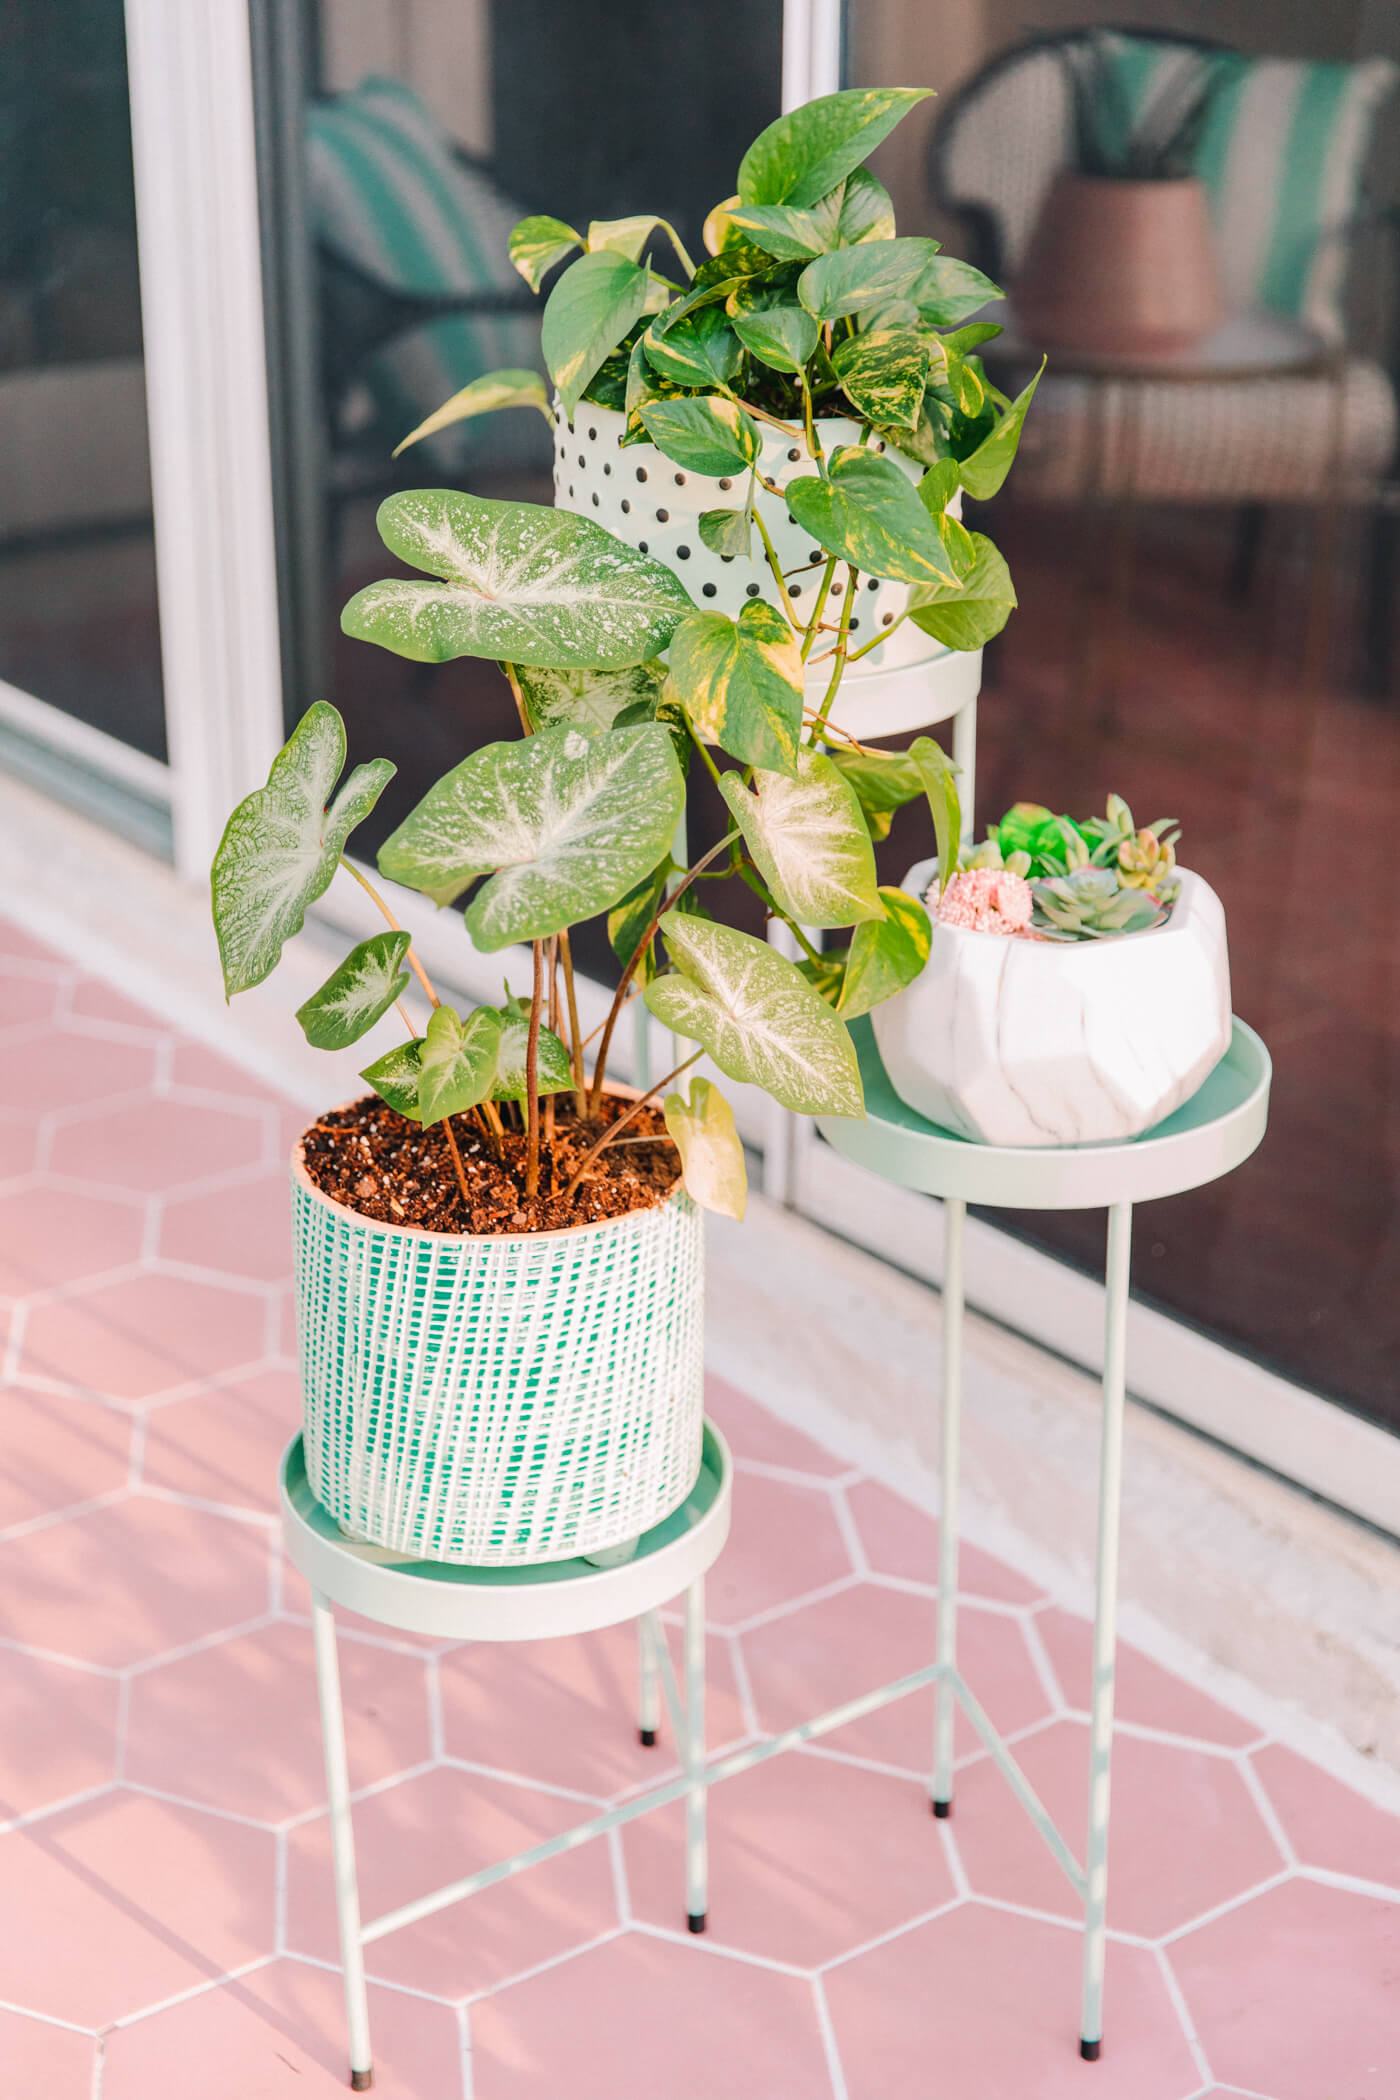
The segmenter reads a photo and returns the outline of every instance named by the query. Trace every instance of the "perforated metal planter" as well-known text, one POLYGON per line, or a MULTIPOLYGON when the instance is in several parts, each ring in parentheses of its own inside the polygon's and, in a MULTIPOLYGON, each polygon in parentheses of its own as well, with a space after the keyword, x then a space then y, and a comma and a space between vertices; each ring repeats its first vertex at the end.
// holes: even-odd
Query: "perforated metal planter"
POLYGON ((702 1436, 703 1220, 680 1190, 661 1206, 568 1231, 491 1237, 449 1236, 377 1223, 328 1199, 309 1180, 298 1144, 291 1166, 307 1473, 315 1497, 349 1533, 415 1558, 482 1566, 515 1567, 597 1552, 635 1538, 682 1504, 699 1471, 702 1436))
MULTIPOLYGON (((778 589, 755 534, 752 558, 713 554, 700 538, 699 520, 704 511, 742 507, 748 489, 746 473, 720 479, 681 469, 650 443, 619 446, 627 424, 623 413, 581 401, 571 424, 555 399, 555 506, 594 519, 627 543, 665 563, 677 575, 698 607, 737 617, 745 603, 760 596, 777 603, 778 589)), ((908 584, 862 578, 852 619, 855 642, 862 645, 889 626, 893 633, 848 673, 832 718, 855 733, 886 736, 952 716, 978 692, 982 653, 946 651, 910 623, 894 624, 908 603, 908 584), (888 673, 915 672, 907 681, 891 681, 888 673)), ((790 585, 791 608, 800 616, 814 603, 825 557, 776 496, 759 487, 756 502, 790 585)), ((816 470, 805 446, 763 425, 762 473, 779 486, 816 470)), ((846 418, 822 418, 817 427, 823 450, 859 441, 860 426, 846 418)), ((877 447, 915 484, 925 472, 920 464, 879 440, 877 447)), ((820 697, 830 678, 830 666, 818 664, 806 673, 810 697, 820 697)), ((848 571, 838 565, 831 590, 844 592, 848 571)), ((960 495, 951 510, 960 516, 960 495)))

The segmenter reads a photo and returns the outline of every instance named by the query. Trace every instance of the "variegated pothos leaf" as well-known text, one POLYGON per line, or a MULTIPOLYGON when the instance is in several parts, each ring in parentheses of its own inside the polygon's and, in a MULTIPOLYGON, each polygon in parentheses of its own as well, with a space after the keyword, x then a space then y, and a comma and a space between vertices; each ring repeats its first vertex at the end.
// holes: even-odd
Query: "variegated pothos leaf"
POLYGON ((395 769, 389 761, 377 760, 355 768, 332 802, 331 797, 347 756, 343 721, 334 706, 316 701, 273 762, 266 785, 246 797, 231 814, 215 855, 211 873, 211 899, 227 997, 261 983, 276 966, 284 944, 302 929, 306 910, 328 889, 349 833, 369 814, 395 769))
POLYGON ((681 582, 662 564, 639 554, 590 520, 545 506, 498 501, 445 490, 422 490, 391 495, 379 508, 378 527, 390 551, 438 581, 397 578, 371 584, 351 598, 341 616, 344 631, 417 661, 439 662, 470 655, 555 668, 619 668, 652 658, 666 646, 679 619, 693 608, 681 582))
POLYGON ((660 925, 675 969, 651 982, 644 995, 648 1008, 670 1029, 699 1043, 730 1078, 759 1085, 784 1106, 799 1113, 863 1116, 864 1103, 855 1049, 846 1026, 792 964, 763 941, 723 925, 669 911, 660 925))
POLYGON ((803 702, 803 666, 794 632, 780 610, 760 598, 743 606, 737 622, 720 613, 693 612, 676 628, 671 651, 671 682, 697 733, 741 761, 777 771, 795 772, 803 702))
POLYGON ((873 848, 857 795, 828 758, 805 745, 798 750, 796 779, 775 772, 757 771, 751 794, 735 771, 721 777, 720 787, 759 869, 781 908, 800 924, 822 928, 842 927, 881 916, 873 848))
POLYGON ((345 1049, 363 1036, 389 1009, 409 986, 410 975, 404 964, 412 939, 407 931, 395 930, 376 935, 355 946, 321 987, 297 1010, 296 1016, 311 1046, 331 1050, 345 1049))

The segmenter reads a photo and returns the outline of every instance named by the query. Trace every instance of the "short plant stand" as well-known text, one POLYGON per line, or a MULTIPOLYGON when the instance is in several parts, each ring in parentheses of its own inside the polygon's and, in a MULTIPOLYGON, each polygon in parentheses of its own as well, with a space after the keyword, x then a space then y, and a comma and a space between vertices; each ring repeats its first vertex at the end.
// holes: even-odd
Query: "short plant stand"
POLYGON ((931 1681, 937 1686, 931 1805, 939 1818, 952 1814, 954 1709, 960 1704, 1085 1906, 1080 2054, 1096 2061, 1101 2051, 1118 1564, 1132 1208, 1135 1203, 1183 1192, 1225 1175, 1254 1152, 1265 1131, 1271 1073, 1269 1054, 1255 1033, 1236 1019, 1230 1049, 1196 1094, 1164 1121, 1135 1140, 1078 1147, 1013 1148, 969 1143, 929 1123, 896 1096, 880 1059, 868 1019, 852 1024, 860 1056, 868 1120, 818 1119, 819 1131, 839 1152, 888 1180, 943 1199, 945 1235, 942 1354, 941 1499, 935 1664, 871 1697, 877 1704, 931 1681), (1103 1404, 1100 1454, 1087 1853, 1081 1866, 957 1667, 958 1495, 964 1293, 963 1240, 967 1205, 1033 1209, 1108 1208, 1103 1404))

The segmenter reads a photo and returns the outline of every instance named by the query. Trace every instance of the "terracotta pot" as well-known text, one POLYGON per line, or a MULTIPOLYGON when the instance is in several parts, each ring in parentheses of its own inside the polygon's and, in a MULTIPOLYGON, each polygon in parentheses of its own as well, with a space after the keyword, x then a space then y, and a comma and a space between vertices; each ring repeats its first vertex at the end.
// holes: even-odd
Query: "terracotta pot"
POLYGON ((1035 344, 1123 356, 1165 356, 1190 350, 1221 323, 1223 311, 1206 191, 1196 177, 1152 181, 1090 177, 1063 170, 1046 198, 1012 295, 1024 331, 1035 344))

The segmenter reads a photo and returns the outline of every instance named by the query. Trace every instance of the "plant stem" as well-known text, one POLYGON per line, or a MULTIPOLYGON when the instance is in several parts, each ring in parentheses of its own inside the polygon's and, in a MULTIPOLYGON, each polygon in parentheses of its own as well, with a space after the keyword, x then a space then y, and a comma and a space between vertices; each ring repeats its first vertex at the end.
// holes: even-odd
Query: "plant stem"
POLYGON ((656 222, 669 239, 684 269, 692 280, 696 273, 696 267, 674 228, 663 219, 656 222))
POLYGON ((821 962, 821 953, 812 943, 801 926, 786 912, 782 909, 755 870, 748 863, 742 863, 737 871, 739 876, 762 902, 768 915, 787 925, 809 960, 815 963, 821 962))
POLYGON ((758 528, 764 547, 769 567, 778 587, 780 605, 790 625, 797 631, 799 627, 790 608, 788 587, 773 544, 759 512, 755 509, 753 519, 758 528))
POLYGON ((514 665, 508 662, 502 662, 501 667, 505 674, 510 685, 517 709, 523 733, 527 737, 533 733, 532 726, 516 670, 514 665))
POLYGON ((804 425, 809 453, 824 478, 826 471, 824 454, 816 434, 809 379, 804 365, 800 377, 803 400, 804 425))
POLYGON ((466 1209, 470 1213, 471 1201, 467 1185, 463 1164, 451 1123, 451 1117, 443 1117, 443 1127, 447 1140, 459 1189, 466 1209))
POLYGON ((807 628, 806 636, 801 651, 802 660, 806 661, 819 629, 822 614, 830 588, 836 565, 837 556, 829 555, 825 563, 823 575, 819 584, 817 601, 807 628))
MULTIPOLYGON (((342 855, 339 863, 367 893, 384 917, 391 929, 395 931, 403 930, 384 899, 367 879, 348 858, 342 855)), ((409 965, 416 975, 432 1007, 436 1009, 441 1003, 434 989, 416 956, 416 952, 411 944, 406 955, 409 965)))
POLYGON ((589 1167, 597 1157, 635 1117, 651 1098, 669 1085, 704 1054, 703 1049, 698 1050, 652 1086, 633 1103, 622 1117, 607 1130, 585 1156, 564 1192, 564 1202, 567 1207, 589 1167))
POLYGON ((690 868, 659 906, 639 941, 619 981, 606 1021, 596 1061, 590 1103, 590 1113, 596 1114, 601 1101, 607 1059, 615 1026, 623 1005, 627 987, 653 940, 661 919, 673 906, 692 881, 739 836, 737 831, 729 833, 690 868))
POLYGON ((586 1120, 587 1108, 581 1038, 576 997, 576 990, 569 934, 565 929, 558 937, 563 968, 565 995, 569 1021, 569 1046, 574 1088, 576 1115, 580 1121, 586 1120))
POLYGON ((815 745, 819 743, 825 730, 826 720, 835 701, 846 665, 849 626, 858 585, 858 572, 850 567, 842 609, 840 628, 835 651, 835 663, 831 679, 823 699, 819 716, 812 729, 811 742, 815 745))
POLYGON ((907 607, 892 620, 889 627, 881 631, 875 638, 848 654, 847 663, 855 663, 890 637, 893 633, 910 615, 907 607))
MULTIPOLYGON (((748 415, 781 431, 791 439, 802 435, 802 431, 750 402, 743 400, 726 387, 720 387, 719 391, 748 415)), ((773 485, 765 481, 764 485, 772 489, 773 485)), ((776 494, 782 491, 773 490, 776 494)))
POLYGON ((525 1196, 532 1200, 539 1190, 540 1106, 538 1084, 538 1047, 544 991, 544 944, 542 940, 532 942, 533 974, 532 998, 527 1038, 526 1077, 527 1111, 527 1135, 525 1196))
POLYGON ((705 742, 692 727, 690 733, 695 747, 712 778, 717 788, 721 778, 719 770, 705 742))

